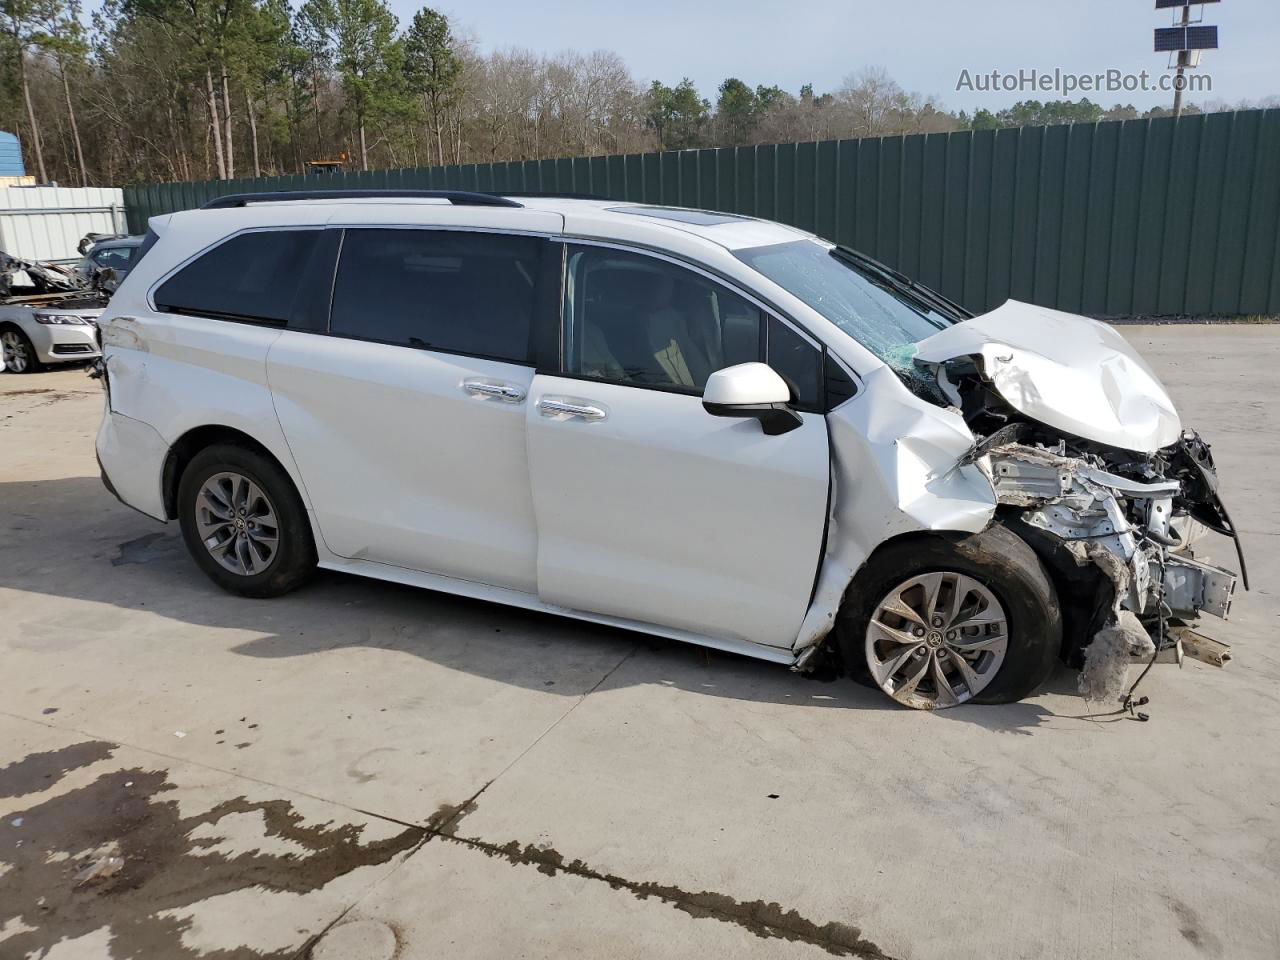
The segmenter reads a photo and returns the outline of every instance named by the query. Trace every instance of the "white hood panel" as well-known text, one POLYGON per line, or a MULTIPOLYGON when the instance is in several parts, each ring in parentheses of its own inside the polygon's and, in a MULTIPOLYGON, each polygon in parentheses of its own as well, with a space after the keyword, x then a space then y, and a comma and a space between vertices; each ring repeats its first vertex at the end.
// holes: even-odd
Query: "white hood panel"
POLYGON ((1112 327, 1083 317, 1011 300, 991 312, 966 320, 920 342, 915 360, 938 364, 961 357, 975 357, 995 391, 1014 409, 1033 420, 1075 436, 1127 450, 1152 453, 1177 441, 1182 426, 1167 391, 1135 349, 1112 327))

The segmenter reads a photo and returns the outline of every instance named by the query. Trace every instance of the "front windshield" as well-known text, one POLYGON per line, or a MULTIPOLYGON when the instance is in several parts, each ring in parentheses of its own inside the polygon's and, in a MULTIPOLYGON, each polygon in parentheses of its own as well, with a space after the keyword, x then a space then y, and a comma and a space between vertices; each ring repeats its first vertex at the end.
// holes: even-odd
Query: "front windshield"
POLYGON ((893 291, 888 284, 875 281, 832 247, 815 240, 805 239, 734 251, 738 258, 803 301, 901 374, 916 375, 912 361, 918 342, 951 325, 951 320, 901 291, 893 291))

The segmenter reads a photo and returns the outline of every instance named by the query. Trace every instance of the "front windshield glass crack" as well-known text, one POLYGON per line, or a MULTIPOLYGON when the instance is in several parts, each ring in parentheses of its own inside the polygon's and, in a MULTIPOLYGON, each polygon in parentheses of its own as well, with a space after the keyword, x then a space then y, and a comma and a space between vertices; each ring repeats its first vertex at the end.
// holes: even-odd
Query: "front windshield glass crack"
POLYGON ((958 320, 927 307, 912 292, 895 290, 888 279, 872 275, 859 268, 851 258, 841 255, 838 249, 816 240, 807 239, 737 250, 734 255, 754 269, 793 294, 880 358, 913 387, 923 374, 914 362, 917 344, 958 320))

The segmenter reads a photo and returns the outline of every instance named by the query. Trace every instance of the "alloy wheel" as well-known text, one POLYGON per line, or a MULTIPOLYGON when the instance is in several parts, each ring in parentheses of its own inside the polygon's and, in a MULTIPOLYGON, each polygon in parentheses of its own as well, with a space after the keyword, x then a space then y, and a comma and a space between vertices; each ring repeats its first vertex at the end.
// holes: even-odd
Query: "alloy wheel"
POLYGON ((953 706, 970 700, 991 683, 1003 663, 1008 645, 1008 622, 1003 606, 988 587, 972 577, 954 572, 931 572, 910 578, 891 589, 875 607, 866 631, 866 659, 875 683, 898 702, 917 709, 933 710, 953 706))
POLYGON ((228 471, 214 474, 204 481, 195 500, 195 522, 202 542, 212 557, 223 567, 240 576, 250 576, 264 572, 278 553, 280 535, 276 512, 270 500, 255 482, 238 473, 228 471))
POLYGON ((16 373, 25 373, 30 363, 27 347, 20 334, 13 330, 8 330, 0 335, 0 347, 3 351, 4 365, 6 370, 10 370, 16 373))

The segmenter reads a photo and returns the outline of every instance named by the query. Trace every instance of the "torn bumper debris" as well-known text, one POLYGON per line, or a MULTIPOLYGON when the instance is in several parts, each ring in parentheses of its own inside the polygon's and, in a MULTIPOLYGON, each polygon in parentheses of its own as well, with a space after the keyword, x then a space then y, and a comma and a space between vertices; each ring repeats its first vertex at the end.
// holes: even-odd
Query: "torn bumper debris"
POLYGON ((1185 656, 1213 666, 1224 667, 1232 658, 1229 645, 1203 635, 1187 626, 1174 626, 1170 632, 1178 646, 1178 650, 1185 656))
MULTIPOLYGON (((1198 524, 1183 479, 1158 475, 1158 461, 1147 462, 1142 469, 1152 476, 1136 479, 1102 468, 1100 455, 1070 455, 1063 440, 1054 448, 1012 442, 989 449, 978 462, 989 475, 1000 505, 1019 509, 1021 522, 1055 536, 1081 567, 1092 563, 1112 582, 1115 596, 1112 613, 1090 644, 1081 678, 1081 692, 1091 699, 1110 700, 1117 698, 1130 657, 1144 658, 1161 651, 1137 642, 1136 631, 1145 631, 1162 649, 1188 646, 1170 627, 1207 613, 1226 619, 1238 577, 1233 572, 1194 557, 1192 546, 1198 524)), ((1230 658, 1224 646, 1198 634, 1193 657, 1222 665, 1230 658)))

